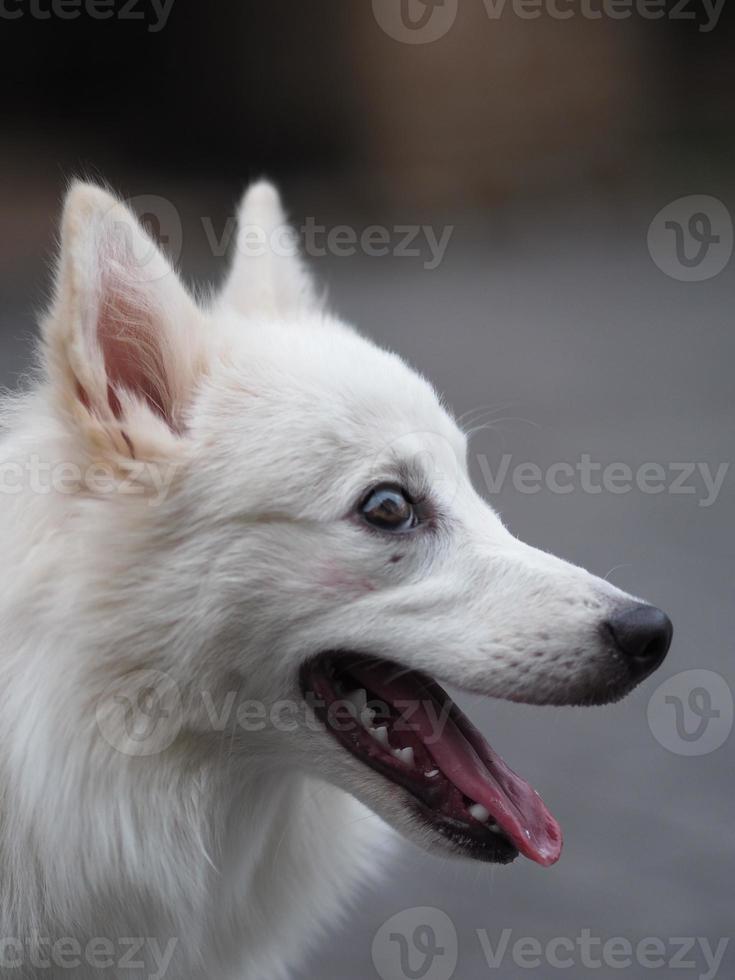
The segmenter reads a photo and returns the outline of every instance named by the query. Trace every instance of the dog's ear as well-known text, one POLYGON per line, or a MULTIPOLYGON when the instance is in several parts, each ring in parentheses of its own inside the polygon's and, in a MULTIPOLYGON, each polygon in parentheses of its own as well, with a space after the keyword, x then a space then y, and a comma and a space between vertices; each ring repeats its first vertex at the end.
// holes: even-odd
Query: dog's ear
POLYGON ((243 314, 254 314, 268 316, 284 316, 317 311, 321 306, 311 277, 305 268, 300 255, 297 235, 287 222, 278 192, 270 183, 263 181, 252 185, 245 194, 238 212, 238 227, 231 268, 222 293, 222 302, 243 314))
POLYGON ((153 452, 180 435, 185 412, 203 365, 205 331, 202 316, 172 268, 129 209, 102 188, 77 181, 68 192, 63 213, 60 250, 52 308, 43 328, 45 362, 57 408, 90 436, 101 450, 103 440, 122 453, 153 452))

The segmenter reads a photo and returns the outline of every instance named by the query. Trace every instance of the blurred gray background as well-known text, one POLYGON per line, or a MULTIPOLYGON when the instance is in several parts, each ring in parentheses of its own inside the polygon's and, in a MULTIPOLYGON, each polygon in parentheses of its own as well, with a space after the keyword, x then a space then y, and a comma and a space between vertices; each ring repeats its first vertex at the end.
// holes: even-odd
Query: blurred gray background
MULTIPOLYGON (((104 178, 138 206, 196 284, 219 280, 226 266, 220 241, 247 180, 267 173, 283 185, 295 224, 387 228, 390 255, 311 254, 309 261, 341 312, 371 336, 400 352, 435 381, 457 413, 489 424, 472 437, 472 461, 476 482, 518 536, 580 564, 668 610, 675 624, 674 646, 662 670, 620 705, 599 709, 539 709, 497 702, 468 704, 492 744, 537 787, 564 827, 567 845, 560 864, 546 871, 521 860, 503 869, 432 859, 407 845, 379 887, 366 890, 300 969, 299 978, 450 980, 453 934, 436 926, 434 936, 445 951, 426 964, 409 914, 392 931, 404 931, 412 958, 401 967, 398 943, 378 932, 388 918, 424 906, 447 912, 458 935, 456 978, 648 976, 651 964, 609 949, 601 966, 560 948, 573 964, 562 971, 542 951, 540 964, 527 970, 511 950, 519 938, 576 940, 588 929, 596 962, 607 939, 658 940, 659 975, 714 976, 699 943, 676 963, 677 937, 704 938, 713 949, 733 935, 735 850, 732 752, 734 506, 733 265, 730 213, 735 210, 733 20, 725 10, 715 25, 693 4, 694 19, 674 18, 674 3, 663 3, 661 20, 570 17, 526 20, 509 10, 492 20, 480 1, 459 0, 448 32, 431 43, 416 43, 416 32, 397 19, 397 2, 221 3, 211 9, 177 0, 163 29, 138 20, 0 20, 0 75, 4 84, 0 197, 0 381, 12 387, 29 363, 37 312, 46 302, 58 209, 67 178, 78 173, 104 178), (509 476, 499 489, 487 484, 504 456, 542 468, 588 456, 597 464, 662 465, 664 492, 587 492, 576 477, 571 493, 525 492, 509 476), (400 255, 404 224, 452 234, 435 269, 423 231, 413 243, 420 255, 400 255), (497 947, 505 930, 513 930, 501 964, 488 963, 482 945, 497 947), (672 464, 701 465, 676 493, 672 464), (726 473, 713 501, 701 473, 726 473)), ((728 948, 716 976, 735 975, 735 951, 728 948)))

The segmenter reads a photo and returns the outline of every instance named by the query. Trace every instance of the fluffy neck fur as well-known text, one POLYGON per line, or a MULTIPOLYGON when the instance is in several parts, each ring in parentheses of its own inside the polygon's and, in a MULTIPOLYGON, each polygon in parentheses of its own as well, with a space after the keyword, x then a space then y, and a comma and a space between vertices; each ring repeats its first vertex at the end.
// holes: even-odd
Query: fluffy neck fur
MULTIPOLYGON (((24 942, 26 977, 56 977, 55 967, 34 969, 28 950, 37 938, 42 944, 71 937, 83 948, 92 939, 113 940, 116 956, 134 953, 117 945, 118 936, 146 939, 133 958, 145 966, 124 973, 132 978, 275 978, 301 956, 316 927, 338 919, 355 882, 376 865, 373 848, 384 828, 346 794, 293 769, 279 744, 235 730, 233 707, 215 732, 186 707, 187 723, 165 755, 130 759, 101 739, 95 709, 108 686, 138 669, 180 670, 181 678, 196 659, 199 681, 210 690, 215 712, 221 711, 227 691, 208 669, 228 637, 217 630, 217 610, 199 608, 194 578, 170 573, 195 559, 187 530, 163 538, 160 526, 175 526, 132 497, 101 501, 69 494, 6 495, 0 515, 4 557, 0 573, 1 691, 0 934, 24 942)), ((44 460, 64 461, 72 448, 43 391, 6 407, 7 432, 0 444, 1 465, 36 454, 44 460)), ((59 968, 58 976, 103 977, 83 958, 75 972, 59 968)), ((255 620, 249 642, 268 642, 255 620)), ((182 507, 174 490, 166 508, 182 507)), ((229 677, 226 686, 235 690, 239 679, 229 677)), ((220 548, 226 565, 227 540, 220 548)))

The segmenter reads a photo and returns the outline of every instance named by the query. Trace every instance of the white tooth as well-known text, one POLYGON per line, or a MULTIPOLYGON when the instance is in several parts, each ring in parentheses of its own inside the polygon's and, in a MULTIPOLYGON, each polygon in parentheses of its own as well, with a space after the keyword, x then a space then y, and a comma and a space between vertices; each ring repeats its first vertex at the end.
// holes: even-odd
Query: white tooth
POLYGON ((439 775, 439 770, 437 769, 432 769, 434 770, 427 771, 424 775, 428 778, 434 778, 439 775))
POLYGON ((369 732, 374 739, 384 747, 389 750, 390 746, 387 727, 381 725, 381 727, 369 729, 369 732))
POLYGON ((481 823, 487 823, 490 818, 490 812, 483 806, 479 804, 475 804, 469 808, 470 815, 476 820, 481 823))
POLYGON ((393 750, 393 756, 408 766, 414 767, 415 763, 414 750, 411 746, 406 748, 393 750))
POLYGON ((356 717, 359 718, 366 707, 367 701, 367 692, 363 689, 357 689, 346 695, 346 700, 352 704, 356 710, 356 717))
POLYGON ((360 713, 360 718, 362 725, 369 730, 372 726, 377 714, 376 710, 367 707, 360 713))
POLYGON ((497 823, 493 822, 487 825, 487 829, 496 834, 503 834, 499 827, 497 823))

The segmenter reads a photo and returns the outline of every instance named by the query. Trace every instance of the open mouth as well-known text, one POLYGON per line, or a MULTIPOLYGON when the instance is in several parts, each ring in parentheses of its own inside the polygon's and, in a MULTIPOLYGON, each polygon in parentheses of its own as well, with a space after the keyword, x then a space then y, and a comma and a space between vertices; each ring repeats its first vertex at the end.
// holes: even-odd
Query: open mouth
POLYGON ((302 690, 316 715, 338 742, 358 759, 409 794, 417 816, 464 855, 491 862, 508 863, 520 853, 545 867, 557 862, 562 848, 562 831, 533 788, 510 769, 433 678, 392 663, 343 651, 323 654, 306 664, 301 673, 302 690))

